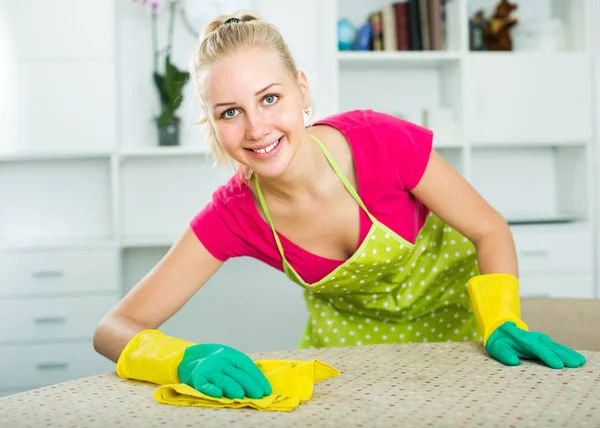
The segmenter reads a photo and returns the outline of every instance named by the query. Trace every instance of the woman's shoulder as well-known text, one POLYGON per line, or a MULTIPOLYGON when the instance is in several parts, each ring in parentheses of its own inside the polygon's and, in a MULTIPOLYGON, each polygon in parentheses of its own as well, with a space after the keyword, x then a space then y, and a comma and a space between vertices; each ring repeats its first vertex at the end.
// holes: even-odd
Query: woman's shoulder
POLYGON ((313 125, 329 125, 345 131, 358 128, 361 128, 368 124, 371 120, 372 110, 351 110, 349 111, 341 112, 329 115, 316 121, 313 125))
POLYGON ((371 128, 394 128, 397 130, 405 130, 409 131, 417 129, 424 130, 422 127, 399 117, 391 114, 370 109, 356 109, 332 114, 316 121, 314 125, 324 124, 333 126, 341 130, 346 131, 368 127, 371 128))
POLYGON ((245 202, 246 201, 250 191, 248 184, 239 174, 233 174, 226 182, 215 189, 212 196, 213 202, 223 204, 236 206, 245 202))

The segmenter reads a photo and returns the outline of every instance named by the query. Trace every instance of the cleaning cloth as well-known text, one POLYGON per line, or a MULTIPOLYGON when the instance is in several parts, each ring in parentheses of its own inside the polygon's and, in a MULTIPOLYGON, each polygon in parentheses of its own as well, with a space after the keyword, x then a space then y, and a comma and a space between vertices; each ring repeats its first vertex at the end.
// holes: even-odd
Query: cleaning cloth
POLYGON ((217 398, 206 395, 185 384, 180 383, 162 385, 154 392, 154 399, 159 403, 172 405, 217 408, 237 408, 250 407, 258 410, 275 411, 291 411, 312 397, 314 385, 319 382, 341 374, 337 369, 319 360, 258 360, 254 362, 265 375, 272 387, 272 394, 259 399, 244 398, 240 399, 217 398))

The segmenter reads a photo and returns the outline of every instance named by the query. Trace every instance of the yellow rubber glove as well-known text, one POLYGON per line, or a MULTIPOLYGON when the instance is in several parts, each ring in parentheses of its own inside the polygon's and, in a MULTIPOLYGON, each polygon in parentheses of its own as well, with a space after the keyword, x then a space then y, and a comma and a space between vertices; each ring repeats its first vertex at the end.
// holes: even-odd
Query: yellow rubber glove
POLYGON ((117 363, 117 374, 124 378, 146 381, 161 385, 184 383, 207 395, 215 397, 240 398, 248 397, 259 399, 273 392, 265 376, 251 359, 245 354, 233 348, 219 344, 198 344, 169 336, 157 330, 144 330, 131 339, 122 352, 117 363))
POLYGON ((186 349, 195 343, 169 336, 157 330, 144 330, 131 339, 122 352, 117 362, 116 371, 119 376, 126 379, 133 379, 151 382, 160 385, 176 383, 180 382, 177 370, 186 349))
POLYGON ((545 334, 538 332, 529 332, 527 326, 521 319, 519 293, 519 283, 516 277, 508 274, 489 274, 473 277, 468 284, 468 289, 474 311, 484 338, 483 344, 487 352, 494 358, 505 365, 514 366, 519 364, 521 358, 530 359, 539 359, 548 366, 555 369, 561 369, 565 367, 576 368, 586 363, 586 358, 581 354, 561 344, 555 342, 545 334))
POLYGON ((492 333, 500 326, 508 321, 514 322, 516 326, 524 330, 528 331, 528 327, 521 319, 519 292, 519 284, 518 280, 515 276, 508 274, 489 274, 475 276, 470 279, 468 283, 467 288, 478 323, 483 336, 483 345, 485 346, 492 333))

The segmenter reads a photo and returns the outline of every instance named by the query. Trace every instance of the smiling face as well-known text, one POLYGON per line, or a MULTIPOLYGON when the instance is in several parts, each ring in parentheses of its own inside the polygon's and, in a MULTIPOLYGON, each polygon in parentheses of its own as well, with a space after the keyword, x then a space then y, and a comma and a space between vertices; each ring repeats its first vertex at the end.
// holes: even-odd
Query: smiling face
POLYGON ((264 177, 278 177, 286 171, 305 135, 303 110, 309 103, 308 87, 303 74, 294 77, 273 50, 257 46, 251 46, 243 49, 210 66, 205 77, 205 103, 210 123, 214 128, 219 143, 232 158, 264 177))

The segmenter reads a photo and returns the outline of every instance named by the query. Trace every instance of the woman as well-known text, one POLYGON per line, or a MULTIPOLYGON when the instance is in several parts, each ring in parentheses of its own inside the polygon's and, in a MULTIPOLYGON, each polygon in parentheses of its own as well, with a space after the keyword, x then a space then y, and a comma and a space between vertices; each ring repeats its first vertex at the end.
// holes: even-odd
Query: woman
POLYGON ((552 368, 577 367, 585 363, 585 358, 542 334, 529 332, 520 317, 516 255, 510 230, 504 219, 432 149, 432 134, 428 130, 393 117, 368 110, 340 113, 305 127, 304 116, 311 108, 311 93, 306 77, 296 66, 278 30, 250 14, 218 18, 208 26, 194 58, 192 74, 201 99, 213 151, 221 164, 231 160, 239 166, 237 174, 225 185, 216 190, 212 201, 191 222, 190 227, 162 260, 100 323, 93 339, 96 350, 116 363, 119 376, 163 384, 183 382, 210 396, 259 398, 271 393, 270 385, 248 356, 224 345, 197 344, 169 336, 155 330, 190 299, 229 257, 252 256, 284 271, 290 279, 303 286, 310 317, 299 347, 315 347, 422 341, 482 341, 490 356, 507 365, 519 365, 519 358, 537 358, 552 368))

